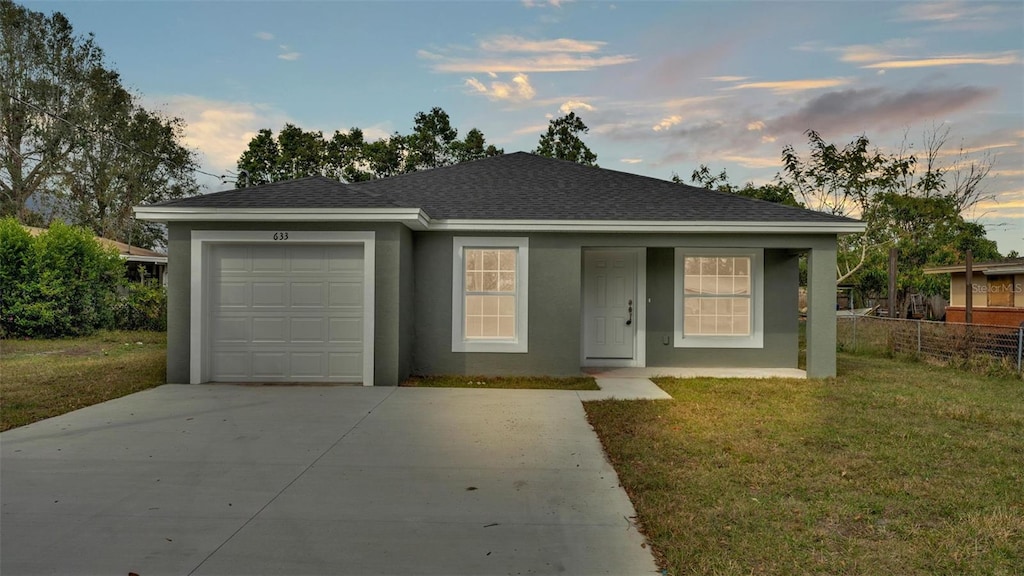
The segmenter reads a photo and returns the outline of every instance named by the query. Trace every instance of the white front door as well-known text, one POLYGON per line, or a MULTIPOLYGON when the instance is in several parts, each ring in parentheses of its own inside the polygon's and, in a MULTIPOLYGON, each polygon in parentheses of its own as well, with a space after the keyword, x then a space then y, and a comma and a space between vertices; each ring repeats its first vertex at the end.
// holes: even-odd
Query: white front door
POLYGON ((638 251, 631 249, 615 250, 584 250, 583 277, 583 327, 584 361, 597 360, 610 360, 631 361, 636 358, 636 342, 639 307, 637 289, 638 251))

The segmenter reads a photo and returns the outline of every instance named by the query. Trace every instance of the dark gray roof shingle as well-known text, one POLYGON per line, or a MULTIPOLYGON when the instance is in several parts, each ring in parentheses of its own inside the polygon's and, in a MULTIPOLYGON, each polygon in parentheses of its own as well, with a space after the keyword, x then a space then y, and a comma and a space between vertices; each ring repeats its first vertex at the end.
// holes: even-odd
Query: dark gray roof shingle
POLYGON ((854 222, 850 219, 814 211, 766 202, 619 171, 591 167, 519 152, 430 170, 353 184, 344 184, 319 176, 212 194, 162 203, 169 207, 265 208, 303 207, 314 208, 421 208, 431 219, 453 219, 736 222, 854 222))

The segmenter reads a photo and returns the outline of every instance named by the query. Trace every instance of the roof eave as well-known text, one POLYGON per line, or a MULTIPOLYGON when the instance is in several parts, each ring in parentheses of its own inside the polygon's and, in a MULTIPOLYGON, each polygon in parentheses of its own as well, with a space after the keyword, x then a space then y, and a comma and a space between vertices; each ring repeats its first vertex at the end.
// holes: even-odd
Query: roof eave
POLYGON ((155 206, 138 206, 133 209, 138 219, 162 222, 193 221, 232 221, 236 222, 255 221, 265 222, 269 221, 282 222, 312 221, 355 222, 396 222, 401 223, 414 230, 426 230, 431 219, 419 208, 361 208, 357 209, 307 208, 190 208, 155 206))
POLYGON ((399 222, 414 230, 433 231, 557 232, 566 233, 580 232, 633 233, 746 233, 793 234, 833 234, 840 235, 862 233, 866 225, 860 221, 837 222, 722 221, 566 220, 472 219, 432 219, 420 208, 189 208, 154 206, 135 207, 136 217, 143 220, 166 222, 185 221, 271 221, 286 222, 309 221, 374 222, 399 222))
POLYGON ((835 234, 840 235, 860 233, 866 229, 862 222, 819 222, 723 221, 618 221, 596 220, 502 220, 480 219, 447 219, 432 221, 428 229, 438 231, 485 231, 554 232, 673 233, 764 233, 835 234))

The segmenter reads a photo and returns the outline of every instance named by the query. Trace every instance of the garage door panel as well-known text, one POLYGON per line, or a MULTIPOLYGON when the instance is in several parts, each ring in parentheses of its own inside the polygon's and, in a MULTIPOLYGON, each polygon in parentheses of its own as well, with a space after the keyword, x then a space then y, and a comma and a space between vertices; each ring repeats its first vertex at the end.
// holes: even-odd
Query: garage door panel
POLYGON ((225 245, 218 248, 219 254, 219 258, 215 261, 216 271, 221 272, 246 272, 250 270, 251 260, 249 247, 237 245, 225 245))
POLYGON ((213 319, 213 333, 215 336, 215 343, 219 344, 226 343, 245 343, 251 341, 250 326, 250 319, 246 317, 230 317, 218 316, 213 319))
POLYGON ((252 317, 252 337, 251 341, 254 343, 286 343, 289 339, 287 320, 285 317, 252 317))
POLYGON ((363 248, 357 245, 225 245, 213 245, 210 252, 210 305, 209 314, 210 378, 215 381, 361 382, 363 366, 363 248))
POLYGON ((258 379, 283 379, 288 375, 286 370, 288 366, 288 354, 285 352, 277 352, 255 351, 251 353, 252 377, 258 379))
POLYGON ((290 341, 294 343, 317 343, 322 344, 326 341, 325 334, 325 320, 321 317, 292 317, 290 320, 290 341))
POLYGON ((326 358, 326 352, 293 352, 289 354, 290 367, 289 368, 291 377, 307 380, 323 379, 325 375, 324 366, 326 358))
POLYGON ((288 272, 288 252, 286 248, 281 246, 263 246, 258 249, 253 251, 251 268, 254 273, 258 273, 275 272, 284 273, 288 272))
POLYGON ((333 352, 329 354, 329 370, 328 377, 333 380, 349 381, 356 382, 363 380, 361 375, 363 358, 361 352, 333 352))
POLYGON ((292 272, 307 273, 307 272, 320 273, 327 271, 327 266, 325 260, 326 255, 323 247, 319 246, 295 246, 290 249, 289 254, 289 267, 292 272))
POLYGON ((362 318, 331 317, 330 322, 329 342, 334 343, 357 343, 362 341, 363 327, 362 318))
POLYGON ((362 308, 363 300, 363 286, 361 281, 347 281, 345 282, 331 282, 328 287, 328 298, 329 306, 334 307, 355 307, 362 308))
POLYGON ((213 354, 212 361, 214 368, 212 375, 212 380, 234 380, 248 377, 250 363, 249 352, 237 351, 235 352, 217 352, 213 354))
POLYGON ((327 248, 327 259, 328 271, 333 273, 340 272, 352 272, 357 273, 361 278, 363 271, 363 251, 362 246, 346 245, 335 245, 327 248))
POLYGON ((229 281, 225 281, 220 284, 219 288, 216 292, 216 299, 215 304, 222 308, 230 307, 243 308, 248 306, 249 302, 249 286, 247 282, 229 281))
POLYGON ((277 282, 252 282, 252 307, 286 307, 288 303, 288 286, 286 282, 281 281, 277 282))

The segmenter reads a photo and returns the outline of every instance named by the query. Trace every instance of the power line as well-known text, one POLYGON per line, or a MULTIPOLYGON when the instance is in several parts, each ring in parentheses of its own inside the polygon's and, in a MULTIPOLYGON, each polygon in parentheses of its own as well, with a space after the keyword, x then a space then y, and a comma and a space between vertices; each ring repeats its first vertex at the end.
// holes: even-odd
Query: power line
MULTIPOLYGON (((82 126, 65 118, 58 114, 48 111, 33 103, 22 99, 14 95, 10 95, 11 99, 31 108, 40 113, 54 119, 64 123, 73 128, 97 137, 103 138, 113 143, 139 154, 147 156, 156 160, 181 167, 186 167, 179 163, 174 163, 170 159, 161 157, 157 155, 121 141, 108 134, 82 126)), ((191 171, 216 178, 221 181, 222 184, 226 182, 228 177, 226 174, 214 174, 192 166, 191 171)))

